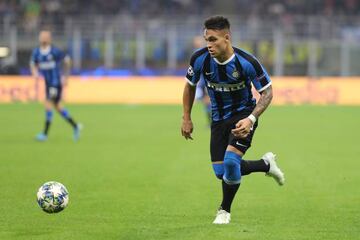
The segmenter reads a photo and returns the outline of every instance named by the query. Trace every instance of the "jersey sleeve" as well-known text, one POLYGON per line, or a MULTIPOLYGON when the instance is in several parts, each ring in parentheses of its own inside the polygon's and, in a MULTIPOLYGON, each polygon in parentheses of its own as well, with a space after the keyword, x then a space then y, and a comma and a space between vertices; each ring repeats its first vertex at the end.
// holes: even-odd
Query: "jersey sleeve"
POLYGON ((271 86, 272 83, 270 78, 267 72, 255 57, 252 57, 249 62, 251 64, 249 64, 247 69, 247 73, 251 80, 256 90, 260 93, 270 86, 271 86))
POLYGON ((54 56, 56 61, 59 62, 63 61, 65 57, 69 56, 65 53, 65 52, 61 50, 56 48, 54 52, 54 56))
POLYGON ((186 77, 185 77, 188 83, 193 86, 197 86, 196 85, 200 79, 201 75, 202 65, 202 59, 198 52, 195 52, 192 56, 190 61, 190 65, 187 71, 186 77))

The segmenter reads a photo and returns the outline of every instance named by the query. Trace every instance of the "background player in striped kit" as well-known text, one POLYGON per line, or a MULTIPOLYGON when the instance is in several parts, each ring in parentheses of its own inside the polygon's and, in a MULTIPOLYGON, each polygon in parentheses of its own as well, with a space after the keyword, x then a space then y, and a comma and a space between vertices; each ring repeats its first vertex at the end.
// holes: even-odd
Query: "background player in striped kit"
POLYGON ((68 77, 70 72, 71 64, 71 60, 69 56, 64 54, 61 50, 52 45, 52 36, 50 31, 42 30, 39 35, 39 46, 34 49, 31 56, 30 65, 32 76, 38 81, 40 74, 41 74, 45 82, 46 98, 45 102, 46 118, 44 130, 35 137, 39 141, 46 141, 48 137, 48 133, 53 117, 53 106, 61 115, 72 127, 74 140, 79 140, 81 126, 75 122, 67 110, 63 106, 62 101, 62 93, 63 89, 67 84, 68 77), (62 63, 64 63, 64 76, 61 75, 61 71, 62 63))
POLYGON ((187 139, 192 139, 193 124, 191 118, 191 111, 195 94, 195 87, 201 76, 205 77, 208 93, 212 104, 212 117, 210 150, 212 163, 215 174, 222 182, 223 199, 213 224, 228 224, 230 220, 230 211, 232 202, 240 185, 242 176, 255 172, 264 172, 275 179, 279 185, 283 185, 285 180, 284 175, 277 165, 275 159, 275 154, 268 152, 260 160, 252 161, 247 161, 242 158, 251 145, 252 138, 258 125, 258 119, 269 105, 272 99, 272 90, 271 81, 268 75, 256 58, 242 50, 232 46, 229 20, 221 16, 215 16, 206 20, 204 24, 204 38, 208 46, 197 51, 192 55, 189 68, 186 77, 187 82, 184 89, 183 98, 183 120, 181 128, 182 135, 187 139), (261 95, 257 103, 252 94, 252 84, 261 95))

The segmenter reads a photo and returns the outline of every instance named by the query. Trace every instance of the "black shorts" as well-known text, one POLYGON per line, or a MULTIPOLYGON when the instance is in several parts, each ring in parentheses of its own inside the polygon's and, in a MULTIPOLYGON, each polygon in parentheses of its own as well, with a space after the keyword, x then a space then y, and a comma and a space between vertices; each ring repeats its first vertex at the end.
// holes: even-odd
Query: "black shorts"
POLYGON ((258 125, 258 121, 255 122, 253 128, 249 134, 246 138, 236 138, 230 131, 235 128, 235 126, 238 121, 247 117, 252 113, 248 111, 244 111, 239 113, 231 118, 218 122, 214 122, 211 127, 211 140, 210 145, 211 161, 214 162, 219 161, 223 161, 227 146, 230 145, 234 147, 240 151, 245 154, 246 151, 250 148, 253 136, 256 129, 258 125))
POLYGON ((61 101, 62 97, 62 87, 54 87, 50 86, 49 88, 47 85, 46 90, 46 99, 51 101, 55 103, 57 103, 61 101))

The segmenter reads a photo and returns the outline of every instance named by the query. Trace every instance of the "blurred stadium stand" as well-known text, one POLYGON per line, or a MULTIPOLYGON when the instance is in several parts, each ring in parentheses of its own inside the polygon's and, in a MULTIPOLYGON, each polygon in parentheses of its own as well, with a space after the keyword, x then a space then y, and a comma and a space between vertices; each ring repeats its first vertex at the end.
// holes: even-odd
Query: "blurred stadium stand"
POLYGON ((37 45, 37 35, 40 29, 47 28, 53 31, 55 44, 69 52, 74 61, 74 74, 83 75, 183 75, 193 48, 192 44, 194 36, 201 35, 203 20, 211 15, 224 14, 231 19, 234 45, 241 47, 256 55, 272 75, 281 76, 360 76, 360 0, 315 0, 311 1, 291 0, 228 0, 224 1, 208 0, 155 0, 151 1, 141 0, 109 0, 105 1, 95 0, 46 0, 42 1, 26 0, 1 0, 0 5, 0 46, 10 48, 10 56, 0 59, 0 74, 28 74, 28 63, 32 48, 37 45))

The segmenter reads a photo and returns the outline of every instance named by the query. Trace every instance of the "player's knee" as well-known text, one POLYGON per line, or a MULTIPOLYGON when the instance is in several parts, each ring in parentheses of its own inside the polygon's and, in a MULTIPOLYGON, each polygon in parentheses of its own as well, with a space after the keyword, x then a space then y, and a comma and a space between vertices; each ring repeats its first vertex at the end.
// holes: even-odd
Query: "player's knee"
POLYGON ((241 156, 236 154, 236 153, 229 151, 227 151, 225 155, 224 162, 224 175, 223 177, 224 181, 228 184, 236 184, 240 183, 241 179, 241 172, 240 168, 241 156))
POLYGON ((218 163, 214 163, 212 164, 213 168, 215 174, 218 179, 223 179, 224 171, 224 166, 223 162, 216 162, 218 163))
POLYGON ((239 164, 236 159, 232 158, 225 158, 224 164, 224 168, 229 169, 227 170, 231 170, 237 167, 239 164))

